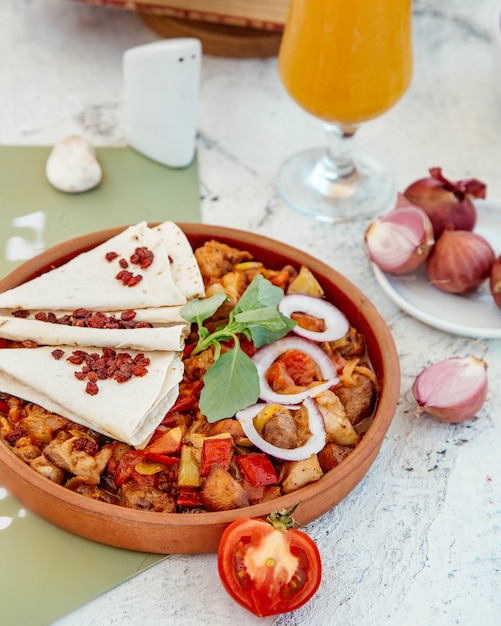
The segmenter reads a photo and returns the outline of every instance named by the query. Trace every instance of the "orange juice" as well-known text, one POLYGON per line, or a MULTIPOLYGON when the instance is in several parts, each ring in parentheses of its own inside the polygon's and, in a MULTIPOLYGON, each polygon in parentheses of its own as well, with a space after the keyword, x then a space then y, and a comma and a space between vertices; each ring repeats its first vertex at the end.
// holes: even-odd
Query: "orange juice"
POLYGON ((302 108, 322 120, 349 126, 377 117, 393 106, 408 89, 412 73, 411 0, 292 0, 279 54, 279 70, 282 81, 290 95, 302 108))

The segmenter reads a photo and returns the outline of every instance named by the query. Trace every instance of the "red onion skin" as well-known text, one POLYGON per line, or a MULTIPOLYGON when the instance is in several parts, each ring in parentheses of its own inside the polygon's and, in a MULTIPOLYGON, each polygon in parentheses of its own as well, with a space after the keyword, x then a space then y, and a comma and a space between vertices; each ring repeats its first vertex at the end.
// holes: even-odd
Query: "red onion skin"
POLYGON ((499 256, 494 262, 491 269, 490 278, 490 287, 491 293, 497 307, 501 308, 501 256, 499 256))
MULTIPOLYGON (((418 413, 425 412, 440 422, 453 423, 460 423, 475 416, 485 403, 488 388, 487 369, 487 364, 483 361, 474 357, 453 357, 444 361, 432 365, 424 369, 415 380, 412 388, 413 394, 419 406, 418 413), (445 384, 441 377, 449 367, 456 363, 460 365, 469 362, 484 367, 483 378, 478 380, 474 390, 466 397, 459 400, 455 397, 448 402, 447 406, 435 406, 427 404, 430 393, 434 385, 441 385, 445 384)), ((449 377, 453 372, 452 366, 448 373, 449 377)))
POLYGON ((492 266, 495 260, 495 254, 490 244, 481 236, 470 231, 454 230, 446 229, 435 244, 431 253, 426 262, 426 273, 431 283, 440 290, 451 293, 461 294, 473 291, 481 285, 490 275, 492 266))
POLYGON ((431 177, 421 178, 408 186, 403 195, 412 203, 422 208, 428 215, 433 225, 435 239, 439 238, 443 231, 447 228, 458 230, 473 230, 477 220, 477 212, 472 198, 486 198, 486 186, 476 179, 470 179, 453 182, 449 181, 443 177, 440 168, 430 168, 431 177))

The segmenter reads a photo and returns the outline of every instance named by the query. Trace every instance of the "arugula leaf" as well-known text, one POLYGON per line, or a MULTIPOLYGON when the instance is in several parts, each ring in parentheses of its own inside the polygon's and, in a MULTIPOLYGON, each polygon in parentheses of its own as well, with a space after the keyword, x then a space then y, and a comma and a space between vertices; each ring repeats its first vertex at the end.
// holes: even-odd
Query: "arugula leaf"
POLYGON ((239 410, 256 402, 259 396, 259 380, 256 366, 240 347, 239 335, 243 335, 254 342, 257 349, 283 337, 296 325, 294 321, 280 313, 277 307, 284 294, 280 288, 276 287, 261 275, 257 275, 250 284, 229 316, 228 323, 211 332, 202 323, 212 316, 227 298, 223 292, 206 299, 194 299, 181 308, 181 315, 189 322, 198 326, 198 342, 191 355, 199 353, 213 345, 214 350, 214 364, 206 371, 200 401, 200 409, 209 422, 231 417, 239 410), (234 348, 221 354, 221 341, 234 340, 234 348))

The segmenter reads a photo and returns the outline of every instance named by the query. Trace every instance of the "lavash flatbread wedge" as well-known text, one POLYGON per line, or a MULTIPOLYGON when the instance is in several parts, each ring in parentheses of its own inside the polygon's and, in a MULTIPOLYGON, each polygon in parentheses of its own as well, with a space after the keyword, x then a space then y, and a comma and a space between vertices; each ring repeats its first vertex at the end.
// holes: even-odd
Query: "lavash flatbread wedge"
POLYGON ((190 298, 204 293, 203 281, 190 245, 184 234, 172 221, 151 229, 143 222, 126 229, 114 237, 87 252, 81 253, 65 264, 14 288, 0 294, 0 308, 55 311, 64 309, 71 310, 82 308, 94 311, 107 311, 183 305, 190 298), (138 247, 145 247, 154 254, 151 265, 144 269, 130 263, 130 258, 138 247), (123 268, 118 264, 121 258, 129 263, 128 271, 142 276, 142 280, 131 288, 115 277, 123 268), (108 252, 116 253, 117 257, 110 261, 105 258, 108 252))
MULTIPOLYGON (((147 374, 142 377, 133 377, 123 384, 111 379, 99 380, 99 393, 90 396, 85 390, 85 382, 77 379, 73 373, 79 368, 65 360, 73 351, 72 346, 60 346, 66 354, 59 361, 52 356, 53 347, 42 347, 31 349, 8 348, 0 350, 0 390, 39 405, 45 409, 118 440, 140 448, 146 444, 165 414, 176 400, 178 393, 178 384, 182 378, 183 368, 180 353, 155 351, 146 354, 150 361, 147 374)), ((88 353, 96 352, 93 347, 85 349, 88 353)), ((129 352, 134 357, 136 352, 129 352)))
POLYGON ((100 348, 107 347, 119 349, 134 349, 140 351, 182 351, 184 344, 184 340, 188 332, 188 324, 180 323, 170 326, 107 329, 99 328, 70 326, 31 319, 25 319, 14 317, 0 317, 0 337, 15 341, 32 341, 41 346, 56 346, 65 345, 75 347, 83 347, 91 345, 100 348))

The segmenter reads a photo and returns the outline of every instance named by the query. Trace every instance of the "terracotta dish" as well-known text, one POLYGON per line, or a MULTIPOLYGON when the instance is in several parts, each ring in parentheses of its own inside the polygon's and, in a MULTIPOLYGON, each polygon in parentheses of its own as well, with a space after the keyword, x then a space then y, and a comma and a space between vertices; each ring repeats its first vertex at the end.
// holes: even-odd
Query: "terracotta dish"
MULTIPOLYGON (((194 248, 212 238, 251 252, 267 265, 278 269, 287 264, 308 266, 320 282, 328 298, 344 312, 355 327, 364 334, 373 366, 381 384, 379 401, 372 424, 354 451, 340 464, 314 483, 272 501, 230 511, 180 514, 156 513, 130 509, 90 499, 54 483, 35 472, 0 442, 0 481, 23 505, 56 525, 86 538, 118 547, 154 553, 200 553, 217 551, 220 536, 228 523, 242 516, 263 517, 273 510, 291 507, 299 501, 294 517, 303 525, 319 517, 338 503, 361 481, 376 458, 387 430, 393 418, 399 394, 400 372, 398 355, 389 329, 370 301, 349 281, 330 267, 315 258, 282 243, 250 233, 226 228, 196 224, 180 224, 194 248)), ((11 288, 99 244, 120 232, 124 228, 113 228, 81 236, 53 247, 23 264, 0 282, 0 292, 11 288)))

